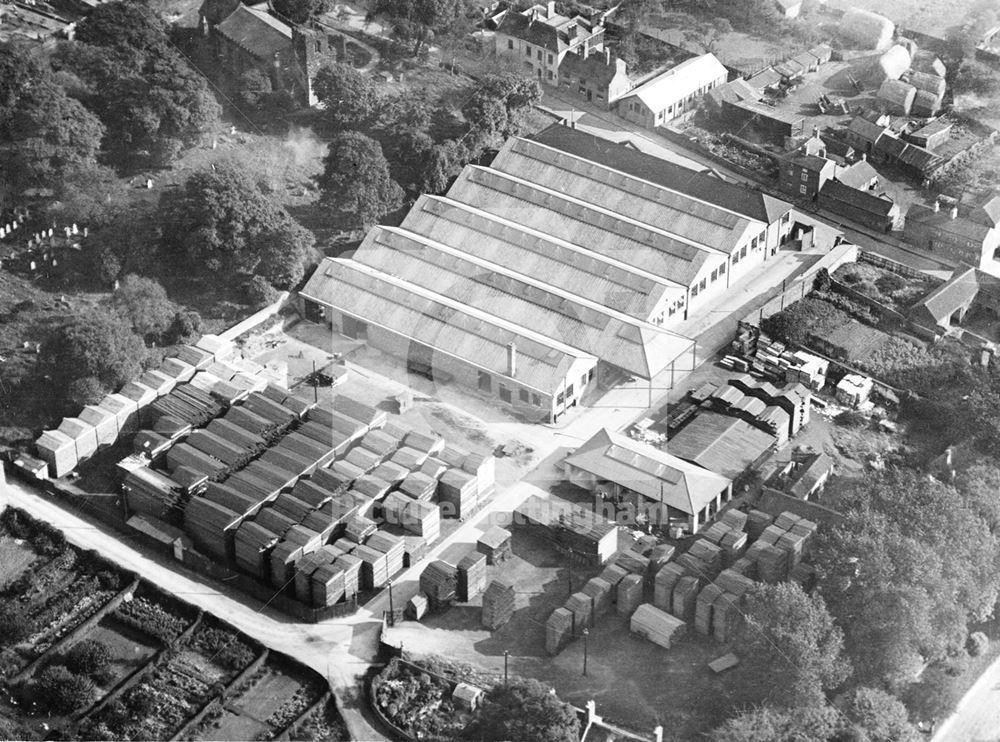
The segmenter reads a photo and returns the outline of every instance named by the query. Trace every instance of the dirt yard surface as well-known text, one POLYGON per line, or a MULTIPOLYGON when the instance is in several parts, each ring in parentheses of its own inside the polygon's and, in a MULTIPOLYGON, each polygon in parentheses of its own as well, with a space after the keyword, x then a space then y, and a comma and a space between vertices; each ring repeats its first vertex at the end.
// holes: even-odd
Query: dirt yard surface
POLYGON ((14 539, 7 536, 0 536, 0 588, 17 579, 36 559, 36 555, 29 545, 19 539, 14 539))
POLYGON ((109 675, 110 681, 103 686, 103 690, 110 690, 120 681, 146 663, 156 653, 158 646, 156 641, 109 615, 102 619, 95 628, 86 635, 86 639, 100 641, 108 647, 112 656, 109 675))

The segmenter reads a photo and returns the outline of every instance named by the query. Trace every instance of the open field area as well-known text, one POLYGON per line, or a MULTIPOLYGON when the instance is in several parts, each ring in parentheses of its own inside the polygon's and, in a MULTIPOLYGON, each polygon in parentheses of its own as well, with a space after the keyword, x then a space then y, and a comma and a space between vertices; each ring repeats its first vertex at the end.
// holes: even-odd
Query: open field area
POLYGON ((29 545, 25 544, 22 539, 17 539, 6 536, 0 536, 0 589, 13 582, 36 561, 37 557, 29 545))

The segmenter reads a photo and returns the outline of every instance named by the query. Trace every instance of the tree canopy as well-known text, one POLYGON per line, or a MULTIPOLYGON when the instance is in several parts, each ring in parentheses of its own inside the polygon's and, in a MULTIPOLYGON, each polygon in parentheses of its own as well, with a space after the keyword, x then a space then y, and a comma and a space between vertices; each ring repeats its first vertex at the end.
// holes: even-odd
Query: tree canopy
POLYGON ((158 340, 172 324, 177 308, 167 295, 162 285, 154 279, 130 274, 121 281, 119 287, 112 295, 110 301, 112 308, 131 324, 133 330, 140 336, 147 339, 158 340))
POLYGON ((65 665, 72 672, 85 675, 94 675, 105 669, 111 661, 111 652, 107 645, 100 641, 91 639, 84 639, 73 646, 65 656, 65 665))
POLYGON ((314 238, 294 221, 285 209, 266 196, 249 172, 231 163, 222 163, 192 174, 182 188, 162 197, 160 207, 160 222, 166 225, 161 236, 162 247, 166 257, 179 261, 189 270, 193 264, 211 272, 251 273, 263 261, 270 277, 287 284, 304 270, 305 256, 310 256, 314 238), (281 262, 288 262, 283 268, 276 265, 281 262))
POLYGON ((787 582, 773 585, 761 584, 748 594, 739 643, 743 657, 742 668, 759 693, 759 700, 777 706, 800 707, 821 705, 824 701, 824 692, 841 684, 849 676, 850 667, 842 658, 843 636, 820 597, 807 595, 796 582, 787 582))
POLYGON ((780 709, 764 706, 739 713, 709 734, 710 742, 829 742, 843 727, 843 723, 835 709, 825 706, 790 709, 780 709))
POLYGON ((915 742, 918 736, 909 719, 907 709, 899 699, 883 690, 861 686, 852 691, 847 701, 846 714, 856 728, 861 731, 869 742, 915 742))
POLYGON ((273 0, 274 10, 279 14, 295 24, 304 24, 313 18, 329 11, 334 4, 330 0, 273 0))
POLYGON ((471 5, 467 0, 381 0, 376 7, 377 12, 385 13, 396 22, 396 30, 399 35, 414 42, 413 54, 417 55, 424 44, 436 36, 452 34, 460 34, 467 24, 462 22, 467 20, 472 12, 471 5))
POLYGON ((47 705, 58 713, 68 713, 81 708, 89 702, 93 696, 94 684, 87 676, 73 674, 64 665, 53 665, 43 670, 36 682, 38 694, 47 705))
POLYGON ((39 364, 51 376, 55 389, 67 389, 73 381, 88 377, 95 377, 106 390, 119 387, 139 373, 146 351, 142 340, 132 332, 131 327, 115 313, 96 309, 77 316, 51 334, 42 344, 39 364))
POLYGON ((395 210, 401 206, 403 197, 402 189, 390 176, 388 163, 378 142, 359 132, 346 132, 337 135, 330 143, 328 152, 324 159, 324 170, 316 179, 322 191, 324 201, 343 213, 353 215, 362 226, 371 226, 382 216, 395 210))
POLYGON ((845 646, 860 679, 899 684, 907 683, 925 659, 941 659, 964 646, 967 621, 989 617, 997 600, 999 575, 997 541, 984 520, 955 488, 908 471, 889 470, 884 474, 870 475, 843 493, 844 524, 819 533, 814 559, 819 571, 819 589, 845 634, 845 646))
POLYGON ((374 122, 379 110, 380 96, 374 83, 368 75, 349 65, 337 63, 329 63, 320 68, 315 77, 313 84, 314 90, 318 99, 324 107, 323 117, 337 130, 365 128, 374 122))
POLYGON ((470 127, 469 136, 484 146, 520 133, 523 125, 523 112, 542 98, 540 83, 512 72, 488 74, 482 78, 463 107, 462 112, 470 127))
POLYGON ((15 188, 54 186, 75 170, 94 165, 104 132, 101 122, 78 101, 69 97, 64 90, 44 77, 19 94, 16 107, 0 127, 0 147, 5 153, 7 177, 13 179, 15 188))
POLYGON ((576 742, 579 738, 579 721, 571 706, 561 701, 544 685, 532 679, 511 681, 508 688, 498 684, 487 693, 475 722, 474 738, 488 742, 501 742, 505 740, 531 740, 535 742, 576 742))

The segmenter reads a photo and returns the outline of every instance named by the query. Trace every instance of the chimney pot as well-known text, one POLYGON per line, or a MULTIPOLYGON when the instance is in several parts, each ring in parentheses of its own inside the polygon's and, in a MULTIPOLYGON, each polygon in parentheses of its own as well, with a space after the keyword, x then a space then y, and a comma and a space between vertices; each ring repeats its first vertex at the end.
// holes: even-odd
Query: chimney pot
POLYGON ((956 219, 958 215, 958 206, 956 205, 951 208, 951 210, 950 215, 951 219, 956 219))
POLYGON ((606 48, 604 49, 605 57, 605 63, 608 65, 612 64, 611 63, 611 52, 610 48, 606 48))
POLYGON ((549 0, 547 4, 547 17, 552 18, 555 14, 555 0, 549 0))

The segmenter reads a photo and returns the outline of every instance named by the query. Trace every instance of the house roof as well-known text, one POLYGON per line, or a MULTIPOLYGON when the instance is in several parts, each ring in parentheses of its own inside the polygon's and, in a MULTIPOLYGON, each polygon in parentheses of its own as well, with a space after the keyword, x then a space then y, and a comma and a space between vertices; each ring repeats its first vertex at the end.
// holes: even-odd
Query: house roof
POLYGON ((971 302, 979 292, 980 288, 977 272, 974 268, 958 268, 953 276, 930 293, 914 306, 914 311, 921 310, 932 318, 936 325, 946 328, 949 324, 949 318, 957 311, 971 302))
POLYGON ((708 84, 720 78, 725 79, 728 73, 726 69, 713 54, 709 53, 689 59, 662 73, 631 91, 625 98, 638 98, 649 110, 657 112, 665 109, 674 103, 695 93, 708 84))
POLYGON ((555 53, 560 53, 576 45, 585 38, 591 36, 594 30, 586 19, 580 16, 572 18, 556 14, 548 17, 546 5, 536 5, 521 12, 506 12, 499 24, 497 33, 512 36, 555 53))
POLYGON ((834 164, 831 160, 815 155, 798 154, 790 158, 790 162, 801 168, 814 172, 821 172, 834 164))
POLYGON ((856 116, 847 127, 847 131, 851 134, 873 144, 879 140, 886 132, 886 128, 878 123, 869 120, 862 116, 856 116))
POLYGON ((744 110, 762 119, 766 119, 783 123, 793 127, 801 126, 804 117, 791 111, 784 110, 755 101, 749 101, 745 100, 736 102, 729 104, 744 110))
POLYGON ((908 82, 920 91, 927 91, 937 95, 943 95, 946 88, 946 84, 945 79, 941 76, 919 72, 911 72, 908 76, 908 82))
POLYGON ((887 135, 882 137, 875 143, 875 150, 892 157, 899 158, 903 152, 909 145, 904 141, 895 136, 887 135))
POLYGON ((624 172, 752 219, 769 224, 774 222, 791 210, 791 204, 744 185, 727 182, 705 172, 700 172, 583 131, 559 124, 554 124, 533 136, 535 140, 552 147, 624 172))
POLYGON ((755 89, 762 92, 767 88, 776 86, 781 82, 782 76, 771 67, 769 67, 753 75, 747 80, 748 84, 755 89))
POLYGON ((661 501, 686 514, 698 513, 732 483, 729 479, 646 444, 616 433, 603 429, 566 458, 566 463, 583 470, 599 478, 619 484, 641 494, 649 500, 661 501))
POLYGON ((616 76, 621 75, 627 78, 627 66, 626 61, 613 57, 608 61, 603 53, 598 52, 589 54, 586 58, 574 51, 566 54, 561 63, 559 69, 560 76, 572 75, 586 79, 588 84, 593 83, 598 87, 606 87, 613 81, 616 76))
POLYGON ((928 122, 928 123, 917 129, 910 134, 911 137, 922 138, 928 139, 933 136, 950 131, 953 125, 952 122, 944 118, 938 118, 928 122))
POLYGON ((832 54, 832 47, 827 44, 820 44, 811 48, 808 53, 815 57, 819 61, 825 61, 829 60, 832 54))
POLYGON ((919 204, 913 204, 906 215, 907 224, 915 222, 932 227, 955 236, 975 243, 981 246, 988 235, 992 227, 969 218, 968 214, 959 213, 956 217, 952 218, 950 209, 941 208, 937 213, 932 208, 919 204))
POLYGON ((830 180, 823 187, 821 194, 823 199, 837 201, 882 217, 888 217, 895 205, 892 200, 878 196, 868 191, 860 190, 856 188, 835 180, 830 180))
POLYGON ((878 179, 878 173, 872 165, 866 160, 860 160, 841 170, 836 174, 836 179, 843 184, 852 188, 861 188, 866 186, 874 179, 878 179))
POLYGON ((754 427, 744 420, 711 411, 704 411, 699 414, 667 442, 667 450, 674 455, 732 479, 737 477, 775 442, 775 437, 754 427))
POLYGON ((728 83, 716 87, 711 90, 705 95, 717 105, 721 106, 723 100, 734 102, 741 100, 758 100, 761 94, 757 89, 744 79, 739 78, 728 83))
POLYGON ((272 16, 268 12, 257 7, 252 8, 241 4, 228 16, 214 27, 216 31, 255 57, 262 60, 271 60, 278 53, 291 49, 292 32, 290 27, 272 16))
POLYGON ((972 219, 991 226, 1000 226, 1000 194, 996 194, 991 197, 975 208, 970 211, 969 216, 972 219))

